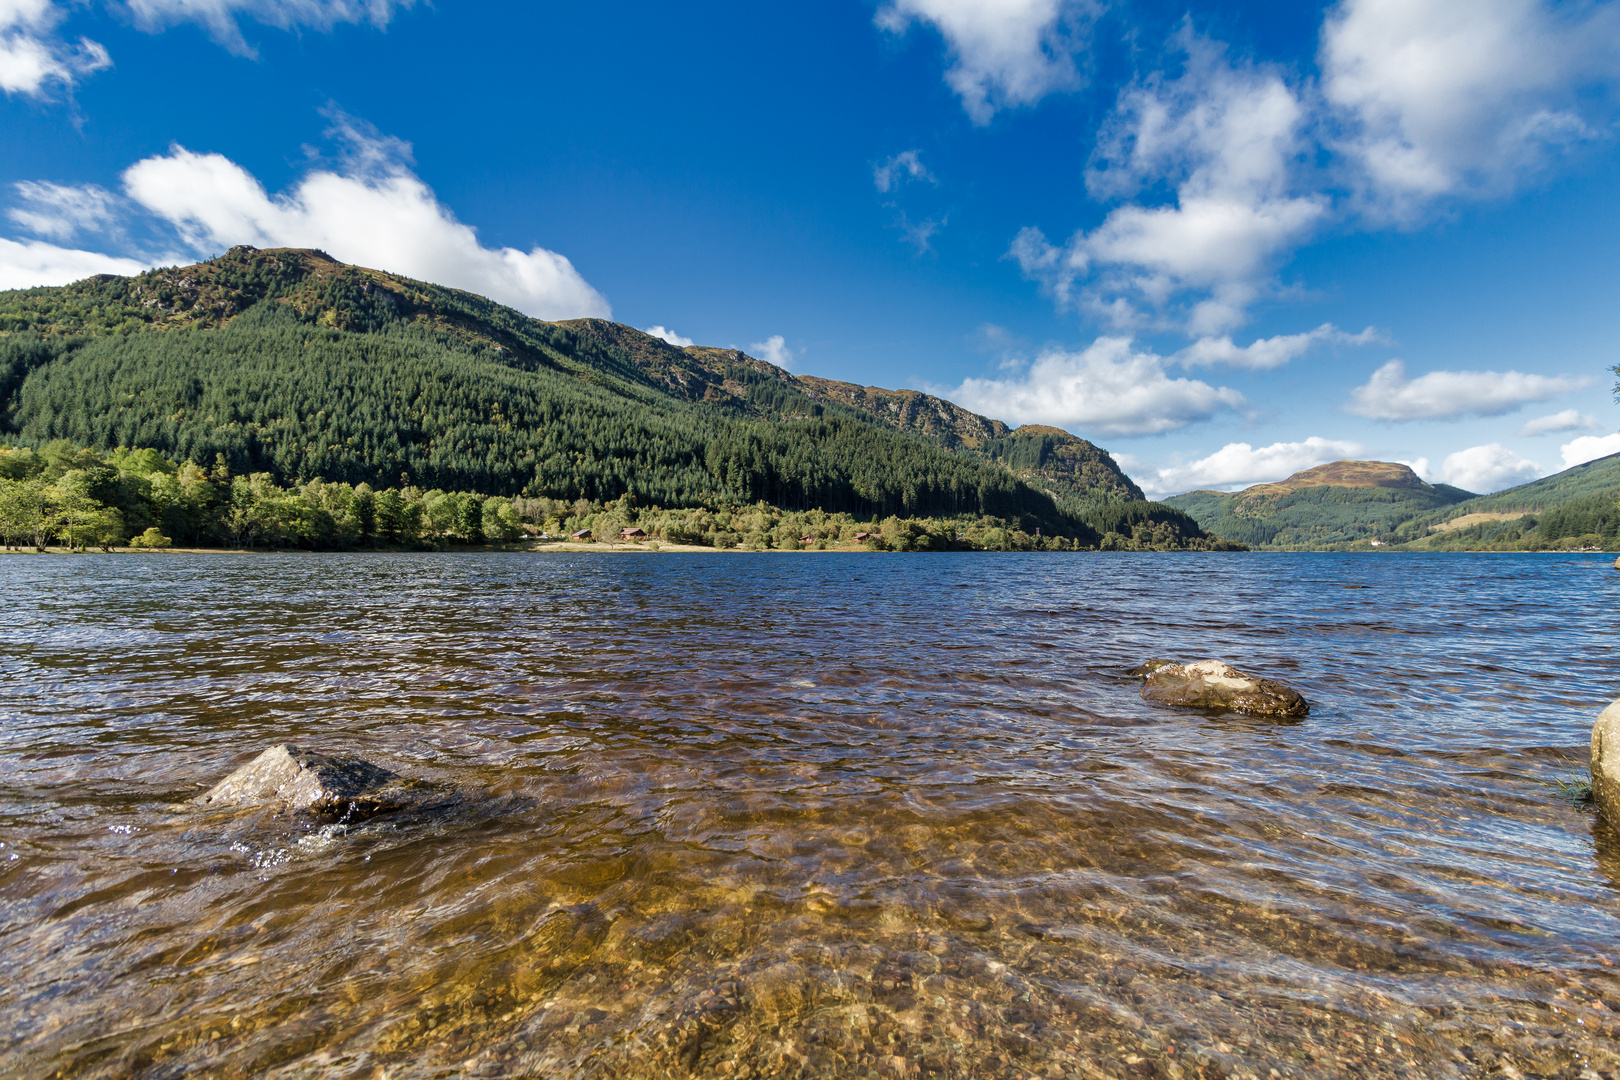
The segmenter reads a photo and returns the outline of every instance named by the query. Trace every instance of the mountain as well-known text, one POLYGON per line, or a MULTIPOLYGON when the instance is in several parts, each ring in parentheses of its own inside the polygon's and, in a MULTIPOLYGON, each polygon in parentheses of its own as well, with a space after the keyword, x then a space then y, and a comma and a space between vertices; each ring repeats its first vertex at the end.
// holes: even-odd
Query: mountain
POLYGON ((1620 549, 1620 453, 1490 495, 1474 495, 1446 484, 1430 485, 1399 463, 1339 461, 1298 473, 1281 482, 1257 485, 1239 492, 1193 491, 1164 501, 1189 514, 1214 535, 1256 547, 1279 549, 1317 549, 1380 545, 1411 550, 1540 550, 1578 547, 1620 549))
POLYGON ((1341 460, 1297 473, 1280 482, 1256 485, 1235 493, 1199 490, 1164 500, 1166 504, 1190 514, 1207 532, 1256 547, 1283 549, 1317 548, 1353 544, 1387 536, 1401 525, 1423 515, 1474 498, 1473 494, 1448 485, 1432 485, 1423 481, 1406 464, 1341 460))
POLYGON ((1059 428, 1031 424, 1013 429, 1003 422, 975 414, 947 400, 918 391, 884 389, 789 372, 736 350, 693 345, 682 348, 633 328, 598 318, 556 322, 609 351, 616 351, 670 393, 689 401, 717 404, 773 416, 782 416, 784 404, 799 397, 835 410, 849 410, 868 421, 1000 463, 1024 481, 1058 499, 1070 498, 1094 504, 1145 500, 1142 490, 1122 472, 1106 451, 1059 428))
POLYGON ((476 295, 338 262, 318 251, 239 247, 210 262, 122 277, 101 275, 68 286, 0 292, 0 439, 36 447, 58 439, 99 450, 134 445, 206 464, 220 457, 234 473, 265 472, 286 483, 311 479, 604 502, 621 496, 668 507, 765 503, 870 516, 998 517, 1051 536, 1182 546, 1207 542, 1190 517, 1147 501, 1104 451, 1057 428, 1010 428, 931 395, 797 376, 733 349, 675 346, 629 327, 600 320, 541 322, 476 295))

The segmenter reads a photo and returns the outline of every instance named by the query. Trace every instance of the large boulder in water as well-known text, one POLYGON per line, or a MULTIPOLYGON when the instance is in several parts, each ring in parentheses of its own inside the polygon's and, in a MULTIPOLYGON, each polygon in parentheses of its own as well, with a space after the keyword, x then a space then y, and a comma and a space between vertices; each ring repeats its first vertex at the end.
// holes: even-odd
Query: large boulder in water
POLYGON ((1234 711, 1263 716, 1299 717, 1307 714, 1309 705, 1298 692, 1279 682, 1242 672, 1219 660, 1210 659, 1188 664, 1180 664, 1165 660, 1151 660, 1128 673, 1146 678, 1141 694, 1144 699, 1165 704, 1234 711))
POLYGON ((1590 747, 1590 773, 1593 798, 1599 810, 1612 827, 1620 829, 1620 701, 1614 701, 1599 715, 1593 726, 1590 747))
POLYGON ((198 804, 213 807, 243 806, 275 801, 301 812, 352 819, 406 806, 413 802, 413 785, 392 772, 358 758, 331 756, 285 744, 267 750, 235 771, 197 799, 198 804))

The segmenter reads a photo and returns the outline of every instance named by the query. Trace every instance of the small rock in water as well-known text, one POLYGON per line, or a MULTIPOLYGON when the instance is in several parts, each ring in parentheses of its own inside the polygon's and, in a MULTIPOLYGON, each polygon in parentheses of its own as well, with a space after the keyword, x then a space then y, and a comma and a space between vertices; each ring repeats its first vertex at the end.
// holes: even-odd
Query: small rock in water
POLYGON ((1599 811, 1611 825, 1620 826, 1620 701, 1616 701, 1603 710, 1595 722, 1592 730, 1590 756, 1590 768, 1592 795, 1599 811))
POLYGON ((1159 703, 1210 709, 1223 709, 1264 716, 1297 717, 1306 715, 1309 707, 1304 698, 1291 688, 1276 681, 1244 673, 1221 661, 1212 659, 1186 664, 1154 659, 1127 673, 1146 678, 1141 697, 1159 703))
POLYGON ((284 744, 270 748, 228 776, 196 801, 201 805, 220 807, 279 801, 293 809, 346 818, 364 817, 388 810, 397 809, 412 802, 411 785, 396 774, 358 758, 330 756, 284 744))

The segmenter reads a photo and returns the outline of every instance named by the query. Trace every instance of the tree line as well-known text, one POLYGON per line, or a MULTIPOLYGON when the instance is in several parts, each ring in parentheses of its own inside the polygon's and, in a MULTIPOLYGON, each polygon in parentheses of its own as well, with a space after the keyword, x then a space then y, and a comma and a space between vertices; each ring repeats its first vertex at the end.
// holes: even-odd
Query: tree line
POLYGON ((382 488, 317 478, 284 486, 268 473, 235 474, 221 455, 209 467, 192 460, 177 461, 151 448, 119 448, 107 454, 59 440, 38 448, 0 446, 0 540, 6 547, 133 548, 198 547, 331 550, 378 548, 426 549, 566 538, 582 531, 599 540, 616 540, 625 529, 638 528, 652 541, 747 550, 820 548, 857 542, 880 551, 985 550, 1022 551, 1230 549, 1223 541, 1191 541, 1153 518, 1151 503, 1139 518, 1113 507, 1108 532, 1064 535, 1026 527, 1020 518, 981 514, 865 516, 817 507, 784 507, 761 500, 694 507, 664 507, 626 494, 611 500, 492 496, 470 491, 404 486, 382 488))

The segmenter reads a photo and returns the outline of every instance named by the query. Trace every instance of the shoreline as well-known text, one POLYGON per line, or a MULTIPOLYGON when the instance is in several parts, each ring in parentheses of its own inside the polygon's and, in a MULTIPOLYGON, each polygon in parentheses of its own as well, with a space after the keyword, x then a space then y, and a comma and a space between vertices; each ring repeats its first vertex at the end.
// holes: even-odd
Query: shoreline
POLYGON ((1236 552, 1218 552, 1183 550, 1153 551, 991 551, 968 549, 944 552, 897 552, 877 550, 861 544, 848 543, 829 547, 788 550, 773 548, 727 548, 656 541, 647 543, 562 541, 507 545, 461 545, 443 548, 356 548, 345 549, 177 547, 156 549, 123 547, 76 549, 48 545, 44 550, 27 547, 12 549, 0 548, 0 556, 59 555, 112 555, 157 556, 188 554, 222 555, 413 554, 529 553, 551 552, 654 555, 665 554, 728 554, 812 555, 821 554, 1027 554, 1060 555, 1091 554, 1124 555, 1162 554, 1177 555, 1310 555, 1325 554, 1367 556, 1434 555, 1551 556, 1595 556, 1606 559, 1618 553, 1610 551, 1570 550, 1509 551, 1495 550, 1405 550, 1383 551, 1359 549, 1289 550, 1252 550, 1236 552))

